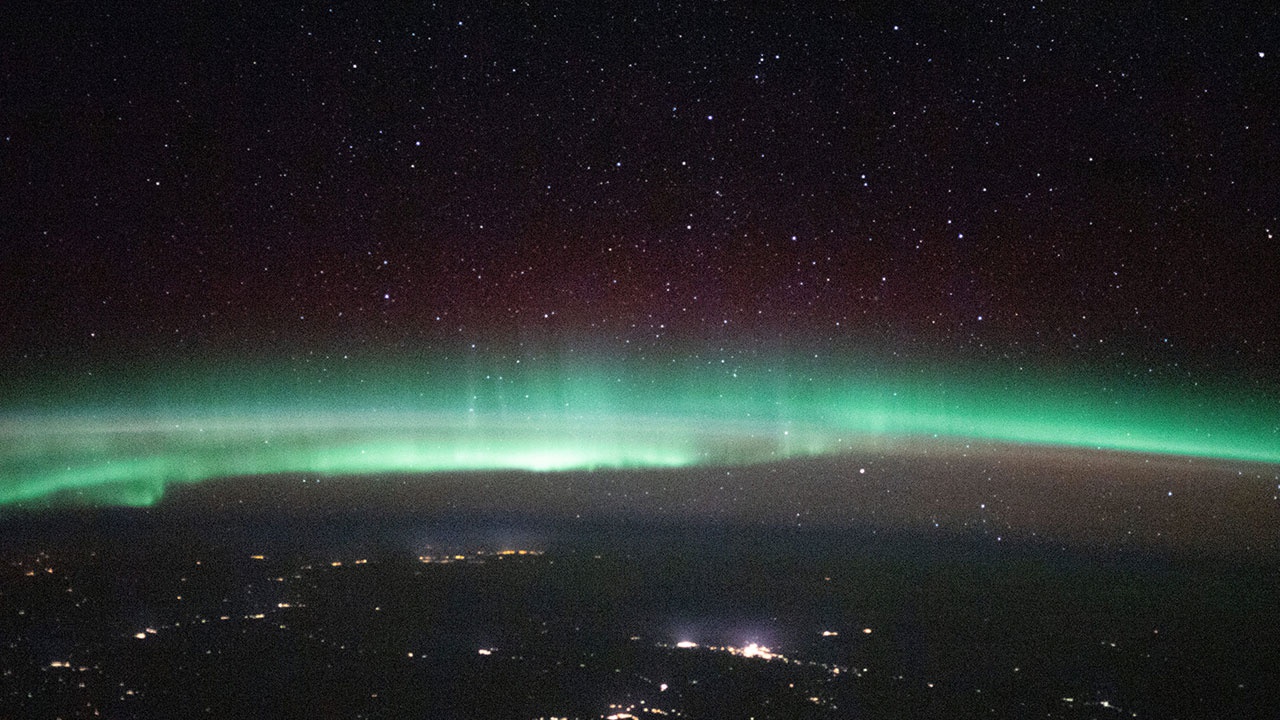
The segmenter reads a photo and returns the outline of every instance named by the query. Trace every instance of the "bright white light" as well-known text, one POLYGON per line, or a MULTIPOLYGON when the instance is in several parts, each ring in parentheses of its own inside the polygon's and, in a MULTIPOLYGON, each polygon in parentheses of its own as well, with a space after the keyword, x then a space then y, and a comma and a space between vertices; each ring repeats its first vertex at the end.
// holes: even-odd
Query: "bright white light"
POLYGON ((677 647, 683 649, 696 648, 697 644, 691 641, 681 641, 677 643, 677 647))

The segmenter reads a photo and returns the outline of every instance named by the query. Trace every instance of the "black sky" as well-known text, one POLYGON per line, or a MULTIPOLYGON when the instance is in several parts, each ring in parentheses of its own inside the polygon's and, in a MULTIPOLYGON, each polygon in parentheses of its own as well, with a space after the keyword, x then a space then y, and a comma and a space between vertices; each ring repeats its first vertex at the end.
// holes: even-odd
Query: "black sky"
POLYGON ((1191 4, 957 4, 803 3, 782 11, 728 3, 511 3, 128 5, 50 3, 8 13, 0 33, 0 362, 11 369, 117 364, 140 358, 265 354, 290 359, 337 353, 436 352, 473 344, 510 351, 578 343, 617 353, 680 353, 704 346, 741 354, 819 346, 1098 367, 1192 379, 1229 377, 1274 388, 1280 335, 1280 171, 1280 12, 1265 3, 1231 4, 1225 11, 1191 4))

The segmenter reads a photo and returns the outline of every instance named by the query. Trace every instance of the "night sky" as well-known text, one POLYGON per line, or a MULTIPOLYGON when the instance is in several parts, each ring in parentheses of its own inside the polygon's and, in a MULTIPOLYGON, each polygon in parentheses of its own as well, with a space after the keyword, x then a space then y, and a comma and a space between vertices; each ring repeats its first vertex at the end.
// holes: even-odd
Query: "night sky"
POLYGON ((773 438, 744 461, 850 449, 848 434, 961 437, 1276 461, 1280 458, 1280 248, 1280 12, 1261 2, 1225 10, 1137 5, 804 3, 778 12, 724 3, 504 3, 238 5, 223 7, 50 4, 9 14, 0 33, 0 402, 13 449, 3 457, 5 500, 82 486, 97 471, 94 446, 53 453, 51 436, 127 412, 152 444, 203 456, 238 448, 239 464, 211 459, 183 467, 117 442, 106 478, 199 479, 226 473, 432 469, 419 438, 402 434, 373 469, 349 461, 373 437, 410 421, 367 417, 390 407, 472 439, 443 466, 550 468, 735 460, 738 444, 773 438), (160 431, 167 419, 215 412, 230 422, 214 449, 160 431), (289 438, 302 463, 240 452, 267 429, 289 438), (581 440, 611 417, 584 457, 548 459, 543 443, 581 440), (324 449, 355 433, 332 466, 318 459, 316 422, 328 428, 324 449), (637 419, 675 418, 639 445, 627 433, 637 419), (707 420, 748 424, 704 443, 707 420), (809 422, 804 448, 791 447, 790 427, 809 422), (835 410, 843 390, 859 412, 835 410), (78 463, 75 479, 49 474, 78 463), (516 433, 521 447, 490 443, 516 433))

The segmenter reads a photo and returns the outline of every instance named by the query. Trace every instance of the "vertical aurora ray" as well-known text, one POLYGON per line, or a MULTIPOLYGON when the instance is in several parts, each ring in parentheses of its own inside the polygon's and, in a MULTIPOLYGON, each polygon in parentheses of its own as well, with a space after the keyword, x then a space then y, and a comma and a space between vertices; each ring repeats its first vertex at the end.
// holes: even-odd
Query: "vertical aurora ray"
POLYGON ((39 392, 14 400, 0 417, 0 505, 60 499, 99 504, 148 505, 160 500, 168 484, 232 477, 298 473, 328 476, 497 470, 550 471, 740 465, 799 457, 872 451, 893 453, 900 444, 965 441, 1071 447, 1280 463, 1280 404, 1270 398, 1169 387, 1108 384, 1084 377, 1048 379, 986 369, 888 368, 874 363, 839 367, 796 364, 744 366, 579 362, 544 371, 502 362, 456 372, 446 364, 387 364, 336 377, 239 368, 123 376, 69 393, 39 392))

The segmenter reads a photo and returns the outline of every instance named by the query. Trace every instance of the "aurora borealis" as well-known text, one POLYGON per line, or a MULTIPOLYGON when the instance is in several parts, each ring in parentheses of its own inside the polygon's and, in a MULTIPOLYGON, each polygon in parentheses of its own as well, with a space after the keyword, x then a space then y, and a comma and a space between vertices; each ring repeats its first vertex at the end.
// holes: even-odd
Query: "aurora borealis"
POLYGON ((884 6, 817 3, 774 9, 678 2, 628 5, 470 3, 371 8, 302 5, 280 8, 44 11, 13 19, 8 36, 0 124, 0 504, 152 505, 171 484, 269 476, 335 477, 473 471, 542 471, 740 466, 806 457, 867 457, 1017 446, 1194 457, 1249 463, 1280 463, 1280 310, 1276 158, 1280 133, 1273 12, 1248 7, 1228 15, 1097 10, 1096 16, 1036 6, 884 6))
POLYGON ((427 362, 348 368, 344 378, 283 376, 264 367, 223 370, 201 379, 158 372, 121 393, 103 391, 77 409, 72 402, 49 409, 47 396, 3 417, 0 504, 58 500, 83 503, 145 505, 160 501, 167 484, 280 474, 322 477, 497 470, 549 471, 736 466, 801 457, 929 452, 944 455, 963 444, 1055 446, 1268 463, 1280 463, 1280 431, 1274 405, 1228 393, 1151 386, 1114 389, 1085 377, 1051 380, 1024 372, 955 368, 945 373, 922 365, 907 369, 890 365, 783 362, 676 370, 653 363, 574 362, 546 372, 508 361, 467 373, 427 362))

